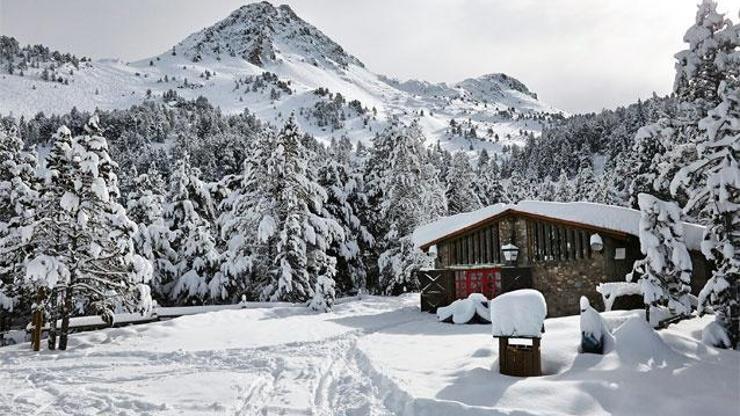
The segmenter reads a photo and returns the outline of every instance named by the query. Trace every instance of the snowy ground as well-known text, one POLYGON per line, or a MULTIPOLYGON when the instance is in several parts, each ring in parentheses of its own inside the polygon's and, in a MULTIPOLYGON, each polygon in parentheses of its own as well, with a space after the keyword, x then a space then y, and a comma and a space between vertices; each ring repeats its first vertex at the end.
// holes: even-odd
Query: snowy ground
POLYGON ((611 326, 616 327, 617 349, 606 356, 578 354, 578 316, 547 320, 542 353, 545 376, 525 379, 499 375, 496 347, 490 335, 490 325, 457 325, 437 323, 434 315, 418 312, 418 294, 396 298, 371 298, 337 305, 333 314, 315 314, 299 307, 229 310, 179 318, 169 321, 74 335, 68 352, 30 352, 28 343, 0 349, 0 414, 60 414, 173 415, 178 414, 287 415, 499 415, 605 415, 737 415, 740 402, 740 353, 704 347, 698 340, 706 319, 683 322, 655 336, 637 320, 629 320, 640 312, 611 312, 606 315, 611 326))

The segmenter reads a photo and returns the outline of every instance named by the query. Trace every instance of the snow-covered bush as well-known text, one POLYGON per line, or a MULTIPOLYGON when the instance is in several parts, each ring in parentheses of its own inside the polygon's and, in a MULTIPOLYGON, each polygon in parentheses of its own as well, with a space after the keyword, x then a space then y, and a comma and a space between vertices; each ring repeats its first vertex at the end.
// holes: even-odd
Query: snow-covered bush
POLYGON ((456 300, 451 304, 445 307, 439 307, 436 312, 439 322, 451 322, 455 324, 465 324, 475 322, 490 322, 491 315, 488 305, 489 301, 483 294, 477 293, 472 293, 465 299, 460 299, 456 300))

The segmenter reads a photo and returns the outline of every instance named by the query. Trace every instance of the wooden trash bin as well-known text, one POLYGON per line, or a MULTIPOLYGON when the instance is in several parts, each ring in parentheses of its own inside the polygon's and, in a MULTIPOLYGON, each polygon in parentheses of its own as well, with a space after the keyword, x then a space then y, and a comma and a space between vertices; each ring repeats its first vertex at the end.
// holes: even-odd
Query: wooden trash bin
POLYGON ((522 289, 505 293, 491 300, 490 307, 493 337, 499 340, 499 372, 506 375, 522 377, 542 375, 541 362, 541 337, 544 330, 544 322, 547 312, 547 306, 543 295, 538 291, 531 289, 522 289))
POLYGON ((540 338, 529 338, 499 337, 499 366, 501 374, 520 377, 535 376, 542 376, 541 365, 540 338))

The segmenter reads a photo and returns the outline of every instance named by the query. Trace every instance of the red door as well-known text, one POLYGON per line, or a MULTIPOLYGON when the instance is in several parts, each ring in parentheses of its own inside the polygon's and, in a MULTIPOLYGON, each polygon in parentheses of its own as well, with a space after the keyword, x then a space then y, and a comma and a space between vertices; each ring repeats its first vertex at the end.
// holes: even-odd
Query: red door
POLYGON ((455 272, 455 281, 456 297, 459 299, 466 298, 472 293, 481 293, 491 300, 495 295, 501 291, 501 273, 499 268, 488 268, 486 269, 473 269, 455 272))

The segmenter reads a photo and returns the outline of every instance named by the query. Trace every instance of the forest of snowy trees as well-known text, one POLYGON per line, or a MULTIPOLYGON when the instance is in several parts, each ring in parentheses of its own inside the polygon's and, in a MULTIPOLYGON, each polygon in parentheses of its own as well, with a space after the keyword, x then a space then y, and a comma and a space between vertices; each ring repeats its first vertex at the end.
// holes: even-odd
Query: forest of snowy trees
POLYGON ((678 309, 686 307, 686 267, 680 238, 665 238, 680 219, 708 225, 702 251, 717 267, 700 298, 700 310, 713 309, 727 346, 737 343, 740 213, 738 155, 740 148, 740 59, 737 24, 718 14, 710 1, 699 7, 696 23, 685 34, 689 48, 677 54, 675 89, 669 97, 655 97, 621 108, 555 120, 544 132, 504 157, 485 152, 450 154, 438 144, 427 148, 421 126, 395 119, 366 146, 339 137, 326 146, 299 130, 292 116, 280 127, 263 123, 251 114, 225 115, 203 98, 188 102, 172 92, 124 110, 87 112, 0 119, 0 310, 25 320, 33 307, 43 309, 49 317, 61 318, 60 347, 66 340, 66 326, 71 315, 98 314, 112 320, 113 312, 149 310, 153 301, 162 306, 234 303, 242 299, 302 302, 319 311, 330 309, 335 298, 360 293, 396 294, 417 289, 412 272, 433 260, 415 249, 409 237, 414 228, 442 216, 475 210, 487 205, 531 199, 596 202, 635 207, 656 218, 643 231, 671 249, 649 249, 646 262, 636 266, 636 277, 665 288, 664 275, 673 276, 671 291, 652 290, 650 302, 664 302, 678 309))

